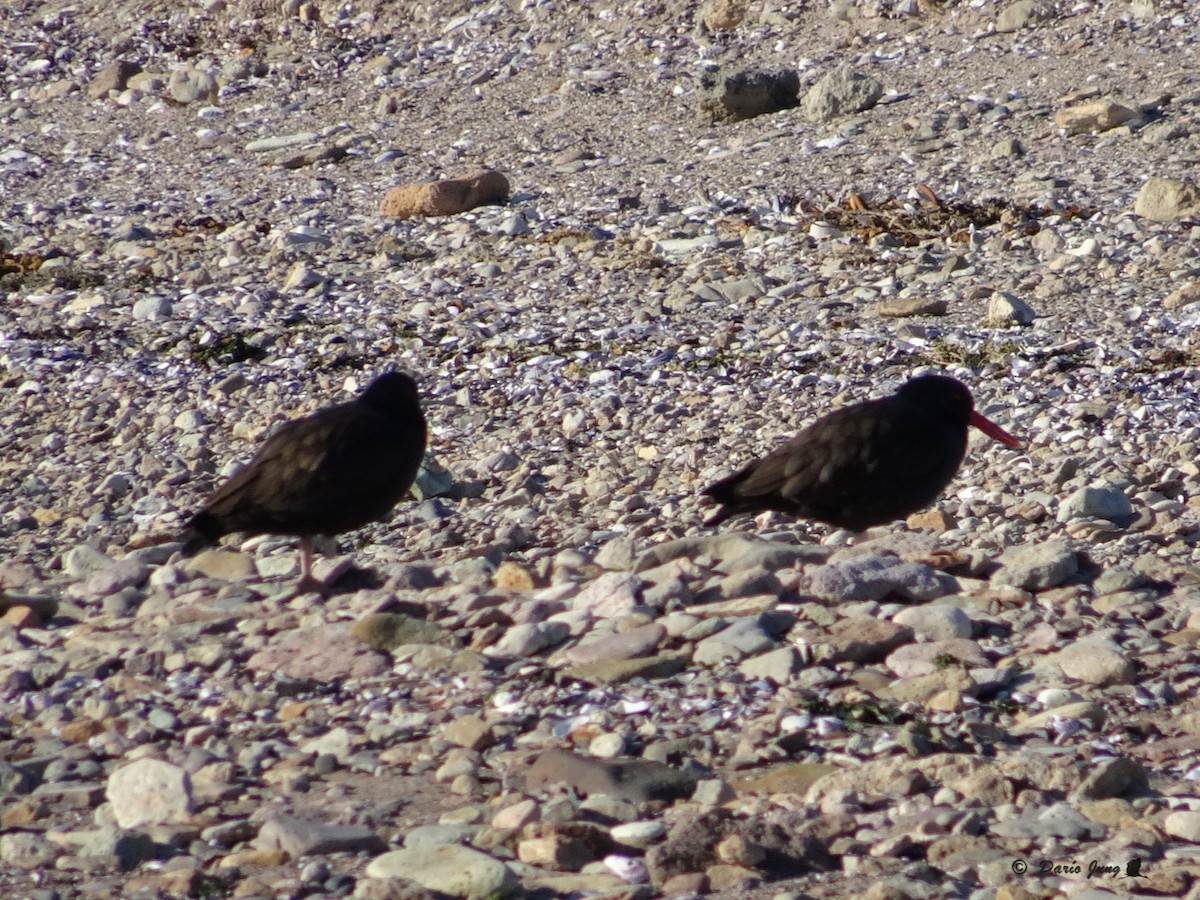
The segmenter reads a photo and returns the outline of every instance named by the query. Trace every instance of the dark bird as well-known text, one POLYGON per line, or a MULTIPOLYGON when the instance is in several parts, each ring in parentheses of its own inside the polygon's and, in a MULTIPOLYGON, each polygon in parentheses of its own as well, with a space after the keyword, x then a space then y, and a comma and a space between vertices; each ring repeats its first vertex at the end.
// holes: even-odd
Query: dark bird
POLYGON ((357 398, 285 424, 270 437, 248 464, 209 495, 202 510, 189 519, 182 534, 183 552, 190 555, 231 533, 296 535, 300 538, 303 574, 298 590, 322 589, 323 585, 311 576, 313 535, 334 535, 354 530, 386 515, 413 485, 424 454, 428 434, 415 383, 406 373, 390 372, 377 377, 357 398))
POLYGON ((947 376, 925 375, 907 381, 894 395, 849 406, 822 417, 771 453, 701 492, 723 506, 704 524, 715 525, 735 515, 773 510, 857 531, 905 517, 935 501, 960 467, 967 445, 968 424, 1007 446, 1020 447, 1018 440, 974 410, 971 393, 961 382, 947 376))

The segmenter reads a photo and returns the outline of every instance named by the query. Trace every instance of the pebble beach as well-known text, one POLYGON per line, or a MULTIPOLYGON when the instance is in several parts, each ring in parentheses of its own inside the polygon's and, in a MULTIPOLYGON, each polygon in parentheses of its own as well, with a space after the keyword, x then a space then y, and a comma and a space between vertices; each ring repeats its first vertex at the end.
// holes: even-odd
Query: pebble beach
POLYGON ((0 208, 0 888, 14 898, 599 898, 603 900, 1200 897, 1200 75, 1200 8, 1183 0, 931 0, 354 3, 124 0, 109 5, 16 0, 1 7, 0 208), (981 412, 1023 442, 1014 450, 974 433, 959 473, 933 507, 858 535, 772 513, 703 526, 713 508, 698 493, 836 408, 880 396, 929 371, 962 380, 981 412), (379 373, 396 367, 416 378, 429 425, 428 453, 411 495, 383 522, 322 542, 315 573, 330 590, 299 594, 295 539, 234 536, 191 558, 179 553, 182 524, 282 423, 354 397, 379 373))

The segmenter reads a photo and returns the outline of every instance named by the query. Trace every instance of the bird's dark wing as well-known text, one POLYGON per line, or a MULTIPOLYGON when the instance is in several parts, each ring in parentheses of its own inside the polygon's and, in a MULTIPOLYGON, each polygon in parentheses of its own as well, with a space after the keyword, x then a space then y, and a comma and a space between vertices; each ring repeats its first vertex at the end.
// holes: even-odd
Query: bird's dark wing
POLYGON ((345 425, 347 408, 340 406, 283 425, 273 434, 244 468, 232 476, 208 498, 203 514, 220 521, 223 532, 269 530, 278 524, 278 520, 302 504, 302 499, 310 489, 328 457, 333 437, 345 425))
POLYGON ((731 508, 716 520, 743 511, 773 509, 857 529, 908 514, 904 510, 930 503, 929 485, 937 483, 934 495, 945 485, 939 473, 949 471, 944 480, 951 478, 961 457, 937 425, 921 414, 894 415, 889 409, 891 398, 838 410, 819 420, 759 461, 711 487, 706 493, 731 508))

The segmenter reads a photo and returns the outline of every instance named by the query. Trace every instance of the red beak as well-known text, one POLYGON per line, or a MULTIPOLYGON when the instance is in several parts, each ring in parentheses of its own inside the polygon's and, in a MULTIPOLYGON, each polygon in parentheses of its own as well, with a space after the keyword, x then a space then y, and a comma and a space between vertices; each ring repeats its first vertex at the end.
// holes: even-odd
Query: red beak
POLYGON ((969 424, 975 427, 991 438, 1009 447, 1018 448, 1022 445, 1020 441, 997 425, 976 411, 972 410, 968 419, 969 424))

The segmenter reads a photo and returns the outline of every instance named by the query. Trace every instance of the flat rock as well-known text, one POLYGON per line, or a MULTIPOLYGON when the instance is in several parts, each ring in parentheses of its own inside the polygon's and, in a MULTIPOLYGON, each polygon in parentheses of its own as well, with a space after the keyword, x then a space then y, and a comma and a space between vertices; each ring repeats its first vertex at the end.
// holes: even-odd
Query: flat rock
POLYGON ((293 860, 310 855, 322 855, 341 852, 359 852, 378 853, 386 849, 386 842, 370 828, 364 825, 339 825, 295 818, 278 818, 267 821, 260 829, 254 844, 260 849, 280 849, 293 860))
POLYGON ((409 847, 379 855, 366 866, 366 874, 371 878, 403 878, 414 882, 429 890, 443 893, 452 897, 485 900, 507 897, 515 891, 518 885, 517 876, 505 863, 477 850, 458 845, 450 845, 409 847))
POLYGON ((392 666, 385 653, 370 649, 338 625, 319 628, 294 630, 278 636, 271 645, 254 653, 246 662, 246 667, 257 671, 281 674, 293 679, 326 682, 333 678, 356 678, 377 676, 386 673, 392 666))
POLYGON ((252 556, 235 551, 213 548, 202 551, 182 564, 182 568, 186 571, 219 580, 244 580, 256 577, 257 571, 252 556))
POLYGON ((869 618, 849 618, 836 621, 826 631, 810 628, 792 632, 789 637, 792 642, 812 648, 818 659, 832 663, 847 661, 862 664, 868 664, 881 661, 897 648, 913 640, 915 634, 911 628, 894 622, 869 618))
POLYGON ((654 799, 669 800, 689 796, 696 784, 691 776, 664 763, 640 759, 600 760, 561 750, 549 750, 542 753, 532 764, 526 774, 526 788, 532 791, 554 784, 569 784, 583 795, 602 794, 639 803, 654 799))
POLYGON ((193 810, 191 779, 184 769, 161 760, 144 757, 114 771, 107 781, 106 796, 112 806, 114 817, 121 828, 132 828, 151 823, 180 823, 189 821, 193 810))
POLYGON ((351 628, 350 635, 373 649, 388 651, 407 644, 432 644, 448 646, 455 646, 457 642, 452 634, 438 625, 405 615, 393 613, 373 613, 358 619, 351 628))
POLYGON ((1040 591, 1058 586, 1078 572, 1079 565, 1076 553, 1063 541, 1052 540, 1041 543, 1016 546, 1001 555, 1002 568, 991 577, 993 584, 1006 585, 1032 591, 1040 591))
POLYGON ((651 679, 668 678, 682 671, 688 663, 688 655, 676 653, 667 653, 654 656, 622 660, 602 660, 570 667, 564 671, 564 675, 584 682, 595 684, 608 684, 624 682, 637 678, 651 679))
POLYGON ((1067 676, 1086 683, 1102 687, 1118 684, 1128 684, 1134 681, 1136 670, 1134 666, 1117 645, 1111 642, 1092 639, 1084 639, 1067 646, 1054 656, 1054 660, 1067 676))
POLYGON ((927 604, 920 606, 914 606, 901 610, 892 618, 895 623, 911 628, 915 636, 921 640, 934 641, 959 638, 970 638, 973 630, 971 621, 967 614, 959 607, 946 604, 927 604))
POLYGON ((907 562, 890 555, 865 555, 810 568, 806 573, 806 589, 829 603, 841 603, 882 599, 892 594, 911 600, 927 601, 958 592, 958 582, 954 577, 939 571, 924 563, 907 562))
POLYGON ((1097 101, 1089 103, 1073 106, 1060 110, 1055 114, 1055 124, 1069 135, 1074 135, 1104 132, 1139 118, 1140 114, 1135 110, 1112 101, 1097 101))
POLYGON ((961 639, 949 639, 902 646, 888 656, 884 664, 900 678, 908 678, 930 674, 941 666, 960 664, 968 668, 982 668, 989 665, 989 660, 975 641, 961 639))
POLYGON ((458 177, 432 182, 411 183, 394 187, 385 194, 380 206, 381 215, 402 219, 417 216, 444 216, 460 214, 480 206, 501 203, 507 200, 510 190, 508 180, 498 171, 487 169, 458 177))
POLYGON ((659 623, 651 623, 624 631, 594 640, 583 642, 565 651, 564 657, 567 662, 573 665, 583 665, 604 660, 616 661, 648 656, 652 654, 666 636, 666 629, 659 623))

